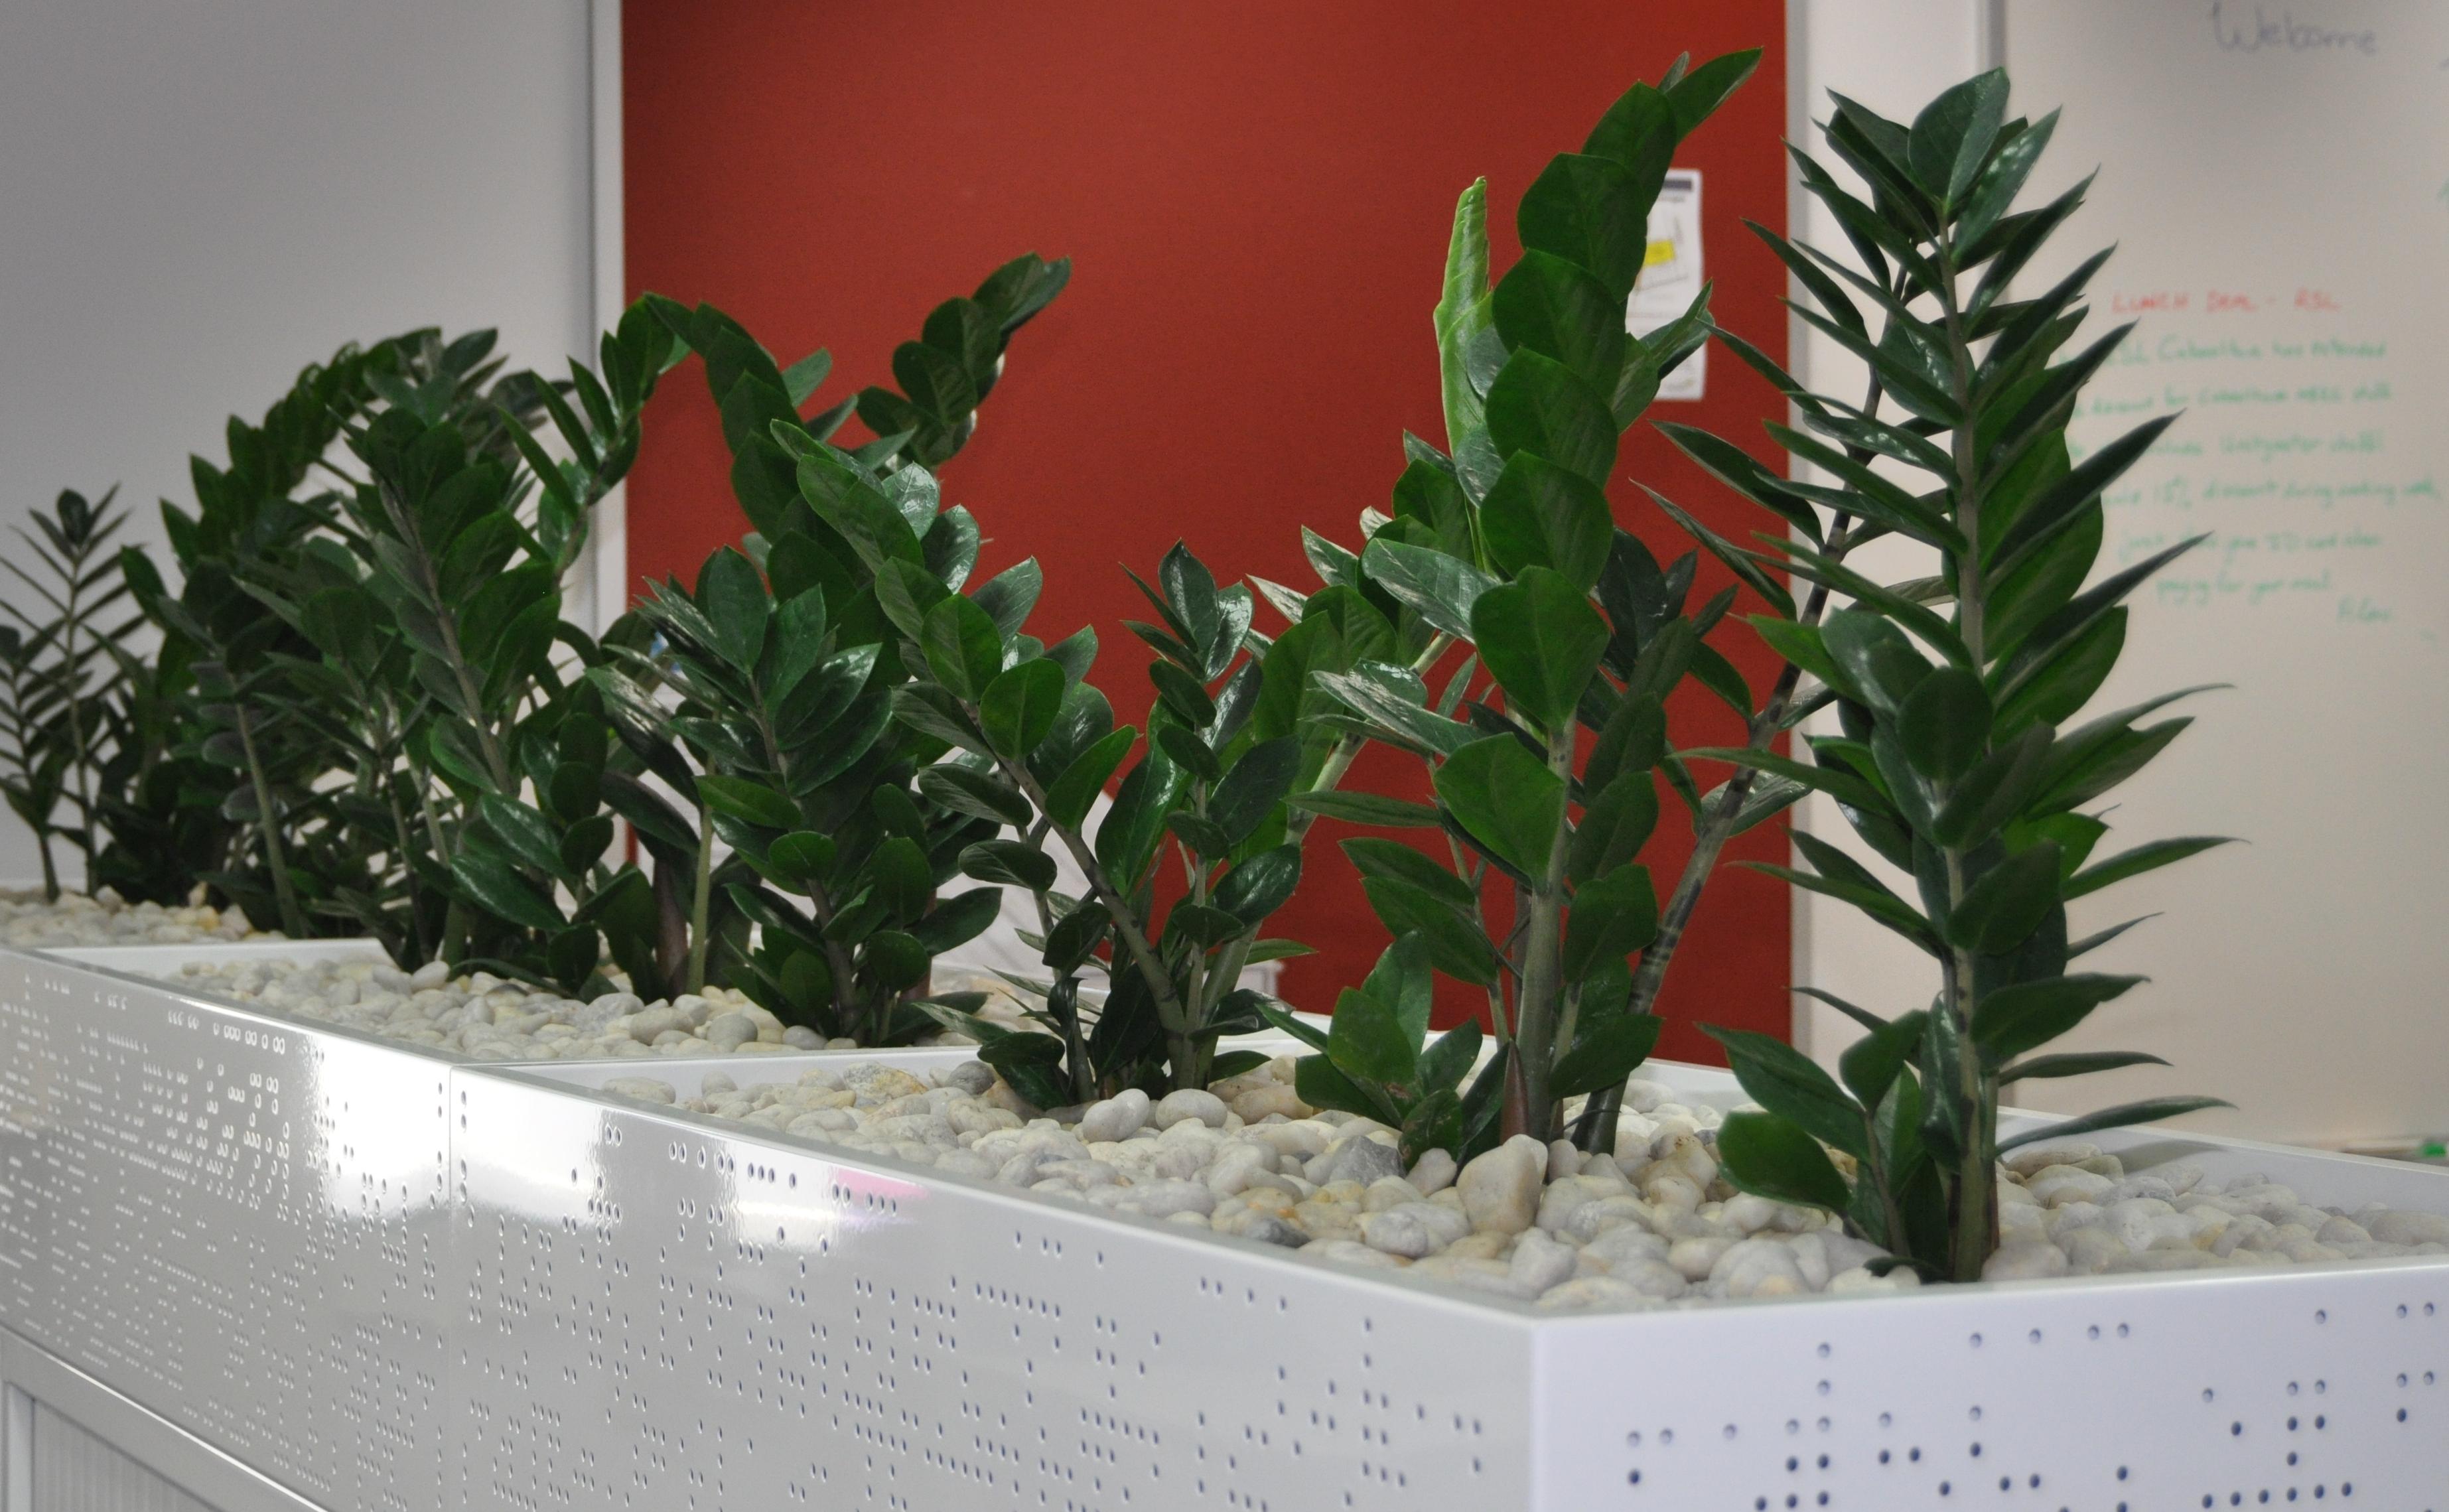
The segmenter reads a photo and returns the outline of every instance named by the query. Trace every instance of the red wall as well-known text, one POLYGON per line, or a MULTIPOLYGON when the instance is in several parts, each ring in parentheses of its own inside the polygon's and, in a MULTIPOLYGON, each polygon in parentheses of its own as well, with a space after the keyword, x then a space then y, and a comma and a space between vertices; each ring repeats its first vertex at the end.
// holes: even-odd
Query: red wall
MULTIPOLYGON (((1034 553, 1047 573, 1037 629, 1050 640, 1091 621, 1104 640, 1100 681, 1129 719, 1147 703, 1142 652, 1118 622, 1141 607, 1118 565, 1147 570, 1180 538, 1227 579, 1248 572, 1308 587, 1299 525, 1356 545, 1359 509, 1387 504, 1404 429, 1442 438, 1431 318, 1456 195, 1486 174, 1500 273, 1514 258, 1513 212, 1524 186, 1636 79, 1655 79, 1673 57, 1767 45, 1764 66, 1677 160, 1705 172, 1705 243, 1720 320, 1782 354, 1784 275, 1738 221, 1784 225, 1783 0, 1554 0, 1533 8, 1417 0, 1151 5, 1140 0, 871 6, 737 0, 628 0, 624 16, 627 272, 633 288, 724 307, 788 362, 822 344, 837 359, 826 401, 876 380, 931 307, 1025 249, 1075 259, 1071 288, 1017 340, 972 446, 945 469, 948 494, 975 512, 991 541, 988 570, 1034 553)), ((641 577, 685 574, 740 531, 715 413, 693 367, 656 398, 628 495, 630 565, 641 577)), ((1732 868, 1715 880, 1665 997, 1668 1015, 1786 1031, 1790 918, 1782 886, 1732 868)), ((1287 995, 1317 1008, 1365 971, 1384 939, 1340 852, 1318 844, 1303 887, 1277 925, 1321 951, 1287 967, 1287 995)), ((1704 482, 1643 425, 1626 443, 1625 469, 1738 537, 1764 520, 1704 482)), ((1711 428, 1770 455, 1757 422, 1780 409, 1770 389, 1714 352, 1707 399, 1655 411, 1711 428)), ((1617 485, 1618 514, 1665 558, 1686 545, 1629 481, 1617 485)), ((1649 858, 1664 894, 1680 868, 1689 831, 1670 813, 1649 858)), ((1732 716, 1693 700, 1678 711, 1680 742, 1731 737, 1732 716)), ((1758 686, 1768 679, 1764 652, 1740 628, 1720 638, 1758 686)), ((1666 1051, 1702 1057, 1708 1042, 1678 1023, 1666 1051)), ((1782 857, 1783 837, 1762 831, 1746 853, 1782 857)), ((1726 577, 1705 562, 1704 592, 1726 577)))

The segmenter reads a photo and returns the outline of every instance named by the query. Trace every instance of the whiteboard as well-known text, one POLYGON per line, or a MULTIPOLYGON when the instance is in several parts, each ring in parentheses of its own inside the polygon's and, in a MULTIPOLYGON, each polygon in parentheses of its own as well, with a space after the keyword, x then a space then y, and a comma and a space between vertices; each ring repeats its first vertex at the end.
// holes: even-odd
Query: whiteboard
POLYGON ((2145 912, 2163 914, 2084 964, 2152 977, 2064 1047, 2149 1049, 2177 1065, 2025 1087, 2016 1101, 2073 1109, 2169 1090, 2226 1095, 2241 1106, 2200 1124, 2301 1141, 2385 1137, 2449 1128, 2449 783, 2441 748, 2449 721, 2449 7, 2412 0, 2002 0, 2002 46, 2017 113, 2065 112, 2034 188, 2051 195, 2098 166, 2088 206, 2060 236, 2059 266, 2035 269, 2034 289, 2098 246, 2119 248, 2093 286, 2093 333, 2133 318, 2141 325, 2092 390, 2075 432, 2078 450, 2174 408, 2187 415, 2109 497, 2103 573, 2199 531, 2212 538, 2136 597, 2125 657, 2096 709, 2202 682, 2236 685, 2193 700, 2194 727, 2124 790, 2103 852, 2162 834, 2224 833, 2248 840, 2078 903, 2075 933, 2145 912))

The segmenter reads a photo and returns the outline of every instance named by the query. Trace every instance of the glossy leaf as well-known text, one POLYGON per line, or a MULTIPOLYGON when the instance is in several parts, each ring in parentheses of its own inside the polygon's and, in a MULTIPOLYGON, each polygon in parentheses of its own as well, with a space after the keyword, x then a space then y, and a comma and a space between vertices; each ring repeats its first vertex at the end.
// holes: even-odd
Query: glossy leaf
POLYGON ((2081 1024, 2098 1005, 2122 995, 2145 979, 2139 977, 2092 974, 2074 974, 2003 987, 1983 998, 1973 1009, 1972 1036, 1986 1063, 1998 1066, 2066 1033, 2081 1024))
POLYGON ((1482 593, 1473 611, 1473 638, 1483 662, 1506 693, 1510 705, 1546 730, 1570 725, 1610 640, 1609 626, 1588 601, 1587 592, 1552 569, 1529 565, 1515 580, 1482 593))
POLYGON ((2161 1121, 2208 1108, 2235 1106, 2225 1100, 2206 1097, 2173 1096, 2150 1099, 2119 1105, 2028 1130, 1999 1141, 1998 1150, 2002 1155, 2024 1145, 2102 1130, 2161 1121))
POLYGON ((1434 785, 1442 803, 1474 836, 1496 854, 1528 874, 1544 872, 1564 822, 1567 794, 1564 782, 1509 735, 1476 740, 1458 749, 1437 768, 1434 785))
POLYGON ((1067 689, 1062 669, 1051 660, 1041 658, 1020 662, 995 675, 978 697, 978 725, 992 746, 1003 756, 1017 757, 1035 750, 1052 730, 1067 689))
POLYGON ((1870 1150, 1863 1110, 1814 1062, 1784 1042, 1764 1034, 1704 1024, 1703 1029, 1726 1048, 1729 1065, 1746 1093, 1772 1114, 1808 1132, 1814 1138, 1860 1158, 1870 1150))
POLYGON ((1819 1141, 1798 1125, 1766 1113, 1738 1112, 1727 1115, 1719 1131, 1717 1148, 1724 1177, 1740 1190, 1776 1201, 1837 1212, 1844 1212, 1852 1193, 1819 1141))

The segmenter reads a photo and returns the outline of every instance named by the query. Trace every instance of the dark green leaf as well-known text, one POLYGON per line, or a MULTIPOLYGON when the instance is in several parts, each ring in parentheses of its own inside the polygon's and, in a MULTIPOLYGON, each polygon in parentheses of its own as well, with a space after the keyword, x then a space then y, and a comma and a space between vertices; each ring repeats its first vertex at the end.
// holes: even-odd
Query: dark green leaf
POLYGON ((1335 1067, 1365 1090, 1398 1093, 1409 1090, 1417 1069, 1418 1038, 1408 1031, 1397 1008, 1363 991, 1346 988, 1340 994, 1330 1025, 1326 1055, 1335 1067))
POLYGON ((1434 826, 1438 822, 1435 807, 1373 794, 1321 790, 1292 794, 1286 801, 1291 807, 1345 822, 1392 828, 1434 826))
POLYGON ((1765 1113, 1738 1112, 1727 1115, 1718 1133, 1717 1150, 1724 1177, 1739 1190, 1777 1201, 1838 1212, 1845 1211, 1852 1193, 1819 1141, 1798 1125, 1765 1113))
POLYGON ((2193 836, 2154 841, 2128 850, 2077 872, 2066 882, 2064 897, 2071 900, 2138 874, 2182 860, 2233 841, 2227 837, 2193 836))
POLYGON ((1659 810, 1655 784, 1649 769, 1621 774, 1588 803, 1569 847, 1568 875, 1577 886, 1614 871, 1636 855, 1655 827, 1659 810))
POLYGON ((1361 555, 1361 565, 1367 577, 1438 630, 1464 640, 1470 638, 1473 605, 1498 581, 1459 558, 1439 549, 1374 538, 1361 555))
POLYGON ((1588 601, 1587 591, 1549 567, 1525 566, 1515 581, 1490 589, 1480 596, 1473 611, 1473 637, 1482 660, 1505 691, 1511 706, 1546 730, 1569 726, 1610 640, 1609 626, 1588 601))
POLYGON ((780 835, 769 844, 766 853, 767 871, 778 882, 802 892, 811 891, 832 869, 837 854, 834 839, 814 832, 800 831, 780 835))
POLYGON ((1730 1067, 1747 1094, 1772 1114, 1802 1128, 1818 1140, 1861 1158, 1869 1154, 1868 1132, 1863 1110, 1818 1064, 1787 1043, 1764 1034, 1704 1024, 1703 1029, 1726 1048, 1730 1067))
POLYGON ((1551 1095, 1562 1099, 1619 1087, 1653 1050, 1664 1022, 1651 1014, 1615 1013, 1600 1018, 1578 1034, 1572 1046, 1558 1060, 1549 1079, 1551 1095))
POLYGON ((1988 994, 1974 1006, 1972 1035, 1986 1063, 1996 1067, 2072 1030, 2102 1004, 2113 1000, 2143 981, 2141 977, 2081 973, 2006 986, 1988 994))
POLYGON ((1295 1064, 1295 1090, 1302 1101, 1321 1109, 1339 1109, 1385 1121, 1399 1120, 1400 1115, 1384 1094, 1368 1090, 1345 1075, 1326 1055, 1302 1057, 1295 1064))
POLYGON ((1301 875, 1301 848, 1297 845, 1285 845, 1250 857, 1225 873, 1217 886, 1212 898, 1216 906, 1242 918, 1245 925, 1254 928, 1289 898, 1301 875))
POLYGON ((1527 874, 1544 874, 1564 824, 1567 795, 1566 783, 1511 736, 1495 736, 1474 741, 1458 749, 1439 766, 1434 779, 1438 797, 1463 826, 1489 850, 1527 874))
POLYGON ((1067 688, 1062 669, 1050 660, 1041 658, 1020 662, 993 676, 978 698, 978 724, 996 753, 1012 759, 1033 752, 1052 729, 1067 688))
POLYGON ((1523 247, 1552 254, 1592 273, 1619 302, 1629 297, 1644 264, 1648 243, 1648 219, 1657 183, 1639 181, 1625 163, 1604 156, 1558 154, 1525 193, 1517 212, 1517 228, 1523 247))
POLYGON ((1918 115, 1910 132, 1908 166, 1917 183, 1936 200, 1959 201, 1973 184, 2002 124, 2008 88, 2004 70, 1993 69, 1945 90, 1918 115))
POLYGON ((762 653, 770 607, 764 584, 754 565, 738 551, 727 546, 711 555, 701 569, 696 599, 716 635, 715 649, 742 673, 753 673, 762 653))
POLYGON ((1230 844, 1237 845, 1250 836, 1285 797, 1302 763, 1299 738, 1287 736, 1255 744, 1245 751, 1209 795, 1207 813, 1230 844))
POLYGON ((1595 391, 1610 391, 1623 365, 1628 338, 1624 300, 1581 266, 1535 248, 1526 252, 1493 292, 1493 311, 1498 330, 1510 347, 1533 351, 1572 370, 1595 391))
POLYGON ((916 778, 919 791, 933 801, 953 812, 1025 829, 1035 817, 1029 800, 1019 791, 995 775, 945 762, 924 769, 916 778))
POLYGON ((976 938, 993 924, 1000 911, 1000 892, 994 887, 970 890, 941 901, 912 928, 911 934, 930 955, 940 955, 976 938))
POLYGON ((1648 947, 1658 933, 1657 903, 1648 869, 1638 865, 1625 865, 1581 887, 1574 894, 1563 955, 1565 980, 1577 983, 1648 947))
POLYGON ((1922 1010, 1916 1010, 1889 1023, 1879 1024, 1841 1054, 1840 1075, 1845 1086, 1864 1107, 1879 1107, 1887 1097, 1890 1088, 1919 1048, 1924 1033, 1922 1010))
POLYGON ((964 700, 975 701, 1003 667, 1003 638, 991 617, 972 600, 955 595, 939 601, 924 613, 918 641, 929 666, 946 688, 964 700))
POLYGON ((1987 694, 1978 676, 1955 666, 1943 666, 1928 674, 1904 699, 1897 715, 1897 739, 1917 773, 1938 783, 1950 783, 1969 770, 1986 753, 1992 713, 1987 694))
POLYGON ((2158 1056, 2141 1052, 2083 1052, 2039 1056, 2014 1062, 2000 1070, 1999 1079, 2002 1084, 2028 1080, 2059 1079, 2147 1064, 2169 1065, 2169 1062, 2158 1056))
POLYGON ((2050 910, 2059 903, 2059 849, 2054 843, 2043 841, 2004 859, 1978 878, 1953 909, 1945 923, 1944 936, 1955 946, 1987 955, 2000 955, 2014 949, 2031 935, 2050 910))
POLYGON ((2126 1103, 2032 1129, 1999 1141, 1998 1150, 2002 1154, 2024 1145, 2078 1134, 2154 1122, 2210 1108, 2235 1106, 2225 1100, 2204 1097, 2169 1096, 2126 1103))
POLYGON ((962 873, 982 882, 1017 887, 1033 891, 1043 891, 1053 887, 1058 872, 1054 860, 1033 846, 1018 840, 996 840, 974 843, 963 849, 957 860, 962 873))
POLYGON ((1426 942, 1415 933, 1400 934, 1380 955, 1360 990, 1394 1011, 1398 1026, 1416 1045, 1426 1038, 1433 1003, 1434 984, 1426 942))
POLYGON ((452 878, 472 902, 493 917, 517 928, 557 933, 568 928, 568 921, 551 902, 507 864, 489 856, 464 852, 452 859, 452 878))
POLYGON ((1128 754, 1138 736, 1134 726, 1122 726, 1112 731, 1076 756, 1047 789, 1047 814, 1056 825, 1076 832, 1105 784, 1128 754))
POLYGON ((696 778, 700 796, 709 810, 734 816, 767 829, 786 831, 800 829, 801 821, 798 808, 787 797, 761 782, 751 779, 706 774, 696 778))

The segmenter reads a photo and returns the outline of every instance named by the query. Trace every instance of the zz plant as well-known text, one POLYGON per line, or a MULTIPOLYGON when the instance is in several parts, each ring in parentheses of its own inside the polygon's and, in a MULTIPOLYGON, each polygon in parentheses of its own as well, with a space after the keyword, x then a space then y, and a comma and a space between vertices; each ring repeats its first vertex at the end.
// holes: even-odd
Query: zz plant
POLYGON ((94 885, 101 846, 106 756, 113 749, 111 712, 127 678, 125 646, 144 620, 125 611, 128 590, 109 544, 126 519, 112 488, 94 501, 72 489, 61 491, 49 512, 31 515, 38 534, 16 529, 31 568, 12 557, 0 563, 40 601, 37 611, 0 602, 12 624, 0 626, 0 793, 37 837, 47 901, 56 901, 61 891, 53 841, 64 837, 80 851, 87 885, 94 885))
POLYGON ((2009 289, 2082 201, 2083 185, 2034 209, 2014 208, 2055 122, 2006 118, 2007 79, 1995 70, 1949 89, 1905 125, 1841 99, 1827 139, 1873 190, 1861 200, 1801 153, 1804 182, 1846 232, 1867 273, 1813 248, 1793 261, 1819 306, 1803 317, 1867 363, 1902 415, 1886 419, 1821 395, 1802 400, 1808 435, 1780 429, 1780 441, 1836 481, 1776 493, 1778 505, 1807 499, 1927 549, 1937 573, 1904 584, 1878 583, 1836 559, 1822 521, 1757 551, 1716 545, 1751 568, 1783 567, 1844 603, 1817 625, 1776 613, 1754 622, 1770 643, 1823 688, 1803 702, 1834 701, 1841 732, 1807 737, 1807 761, 1751 748, 1704 753, 1830 795, 1867 847, 1911 880, 1901 892, 1835 844, 1797 833, 1805 869, 1768 868, 1798 886, 1848 902, 1934 957, 1939 979, 1931 1004, 1890 1019, 1836 1002, 1869 1031, 1831 1077, 1790 1048, 1760 1035, 1720 1033, 1743 1083, 1766 1111, 1730 1116, 1718 1146, 1729 1179, 1751 1192, 1828 1209, 1930 1275, 1975 1280, 1997 1244, 1996 1158, 2027 1139, 2150 1121, 2217 1103, 2186 1096, 2131 1102, 2002 1141, 1996 1123, 2001 1087, 2155 1061, 2124 1052, 2042 1053, 2141 978, 2069 969, 2131 924, 2071 939, 2068 903, 2223 842, 2204 837, 2154 840, 2102 857, 2107 794, 2154 758, 2190 721, 2156 716, 2184 692, 2086 716, 2125 642, 2128 595, 2200 537, 2092 581, 2104 531, 2102 495, 2174 418, 2150 420, 2074 461, 2066 431, 2087 384, 2132 329, 2124 325, 2077 345, 2086 285, 2109 253, 2085 258, 2058 281, 2017 299, 2009 289))
MULTIPOLYGON (((897 717, 955 754, 922 775, 920 786, 944 806, 1011 827, 1019 837, 974 843, 959 858, 971 876, 1029 890, 1038 909, 1048 983, 1041 1013, 1054 1036, 981 1033, 987 1058, 1035 1101, 1084 1101, 1133 1085, 1201 1087, 1247 1064, 1214 1053, 1218 1038, 1258 1028, 1262 995, 1238 984, 1244 966, 1300 948, 1257 938, 1265 920, 1289 898, 1301 876, 1301 846, 1286 838, 1286 800, 1302 760, 1297 735, 1264 736, 1254 717, 1266 697, 1267 673, 1248 636, 1255 600, 1246 586, 1220 586, 1198 558, 1178 544, 1162 559, 1155 585, 1139 582, 1159 621, 1131 626, 1158 654, 1147 672, 1155 693, 1147 733, 1115 722, 1109 699, 1086 679, 1098 645, 1087 628, 1049 647, 1022 631, 1039 582, 1033 560, 963 595, 901 555, 879 561, 878 594, 914 677, 894 695, 897 717), (1089 882, 1086 897, 1061 894, 1050 845, 1061 846, 1089 882), (1094 973, 1109 986, 1092 1023, 1083 1008, 1083 979, 1094 973), (1088 824, 1096 796, 1122 771, 1113 803, 1091 833, 1088 824), (1177 863, 1181 888, 1168 904, 1159 891, 1161 861, 1177 863)), ((848 498, 831 506, 858 540, 848 498)), ((975 1033, 979 1022, 948 1010, 947 1020, 975 1033)))
MULTIPOLYGON (((181 585, 170 590, 149 556, 132 547, 121 552, 120 568, 145 613, 162 632, 155 694, 174 711, 169 737, 178 753, 165 784, 147 783, 114 825, 121 849, 201 838, 196 810, 221 822, 210 848, 177 858, 189 873, 295 938, 316 933, 307 907, 319 890, 302 852, 324 806, 313 794, 317 777, 343 765, 335 710, 307 706, 292 696, 287 673, 316 652, 311 641, 254 590, 280 582, 304 560, 308 543, 334 514, 334 490, 315 478, 345 424, 372 400, 369 373, 402 361, 402 337, 365 349, 345 345, 327 361, 308 366, 259 422, 230 419, 225 466, 191 457, 192 511, 164 500, 161 513, 181 585)), ((128 852, 122 867, 145 869, 146 860, 128 852)))
POLYGON ((392 837, 414 856, 412 877, 445 902, 438 954, 455 965, 482 962, 575 992, 595 982, 605 945, 635 975, 651 963, 651 888, 633 866, 608 861, 615 825, 601 794, 611 737, 597 689, 554 654, 562 645, 582 664, 601 653, 560 615, 560 584, 585 545, 592 507, 626 472, 638 448, 638 413, 678 354, 671 334, 644 307, 633 307, 600 344, 601 375, 573 361, 567 387, 580 401, 575 410, 556 388, 530 377, 511 390, 549 415, 570 455, 550 455, 506 403, 469 414, 461 400, 469 386, 456 365, 379 387, 385 406, 346 437, 366 476, 343 497, 348 559, 320 552, 326 582, 294 610, 331 665, 363 680, 397 718, 386 730, 410 775, 421 827, 401 807, 390 813, 392 837))
MULTIPOLYGON (((1696 806, 1701 799, 1666 738, 1665 699, 1688 673, 1750 714, 1743 679, 1705 641, 1734 601, 1730 588, 1691 608, 1692 555, 1663 568, 1638 539, 1615 525, 1606 495, 1621 433, 1642 416, 1665 375, 1707 336, 1707 291, 1687 315, 1645 338, 1628 335, 1625 310, 1646 250, 1648 216, 1676 145, 1750 74, 1759 55, 1746 51, 1632 87, 1605 113, 1579 153, 1559 154, 1526 193, 1516 219, 1525 255, 1491 287, 1482 184, 1461 198, 1437 315, 1448 449, 1410 438, 1391 516, 1376 518, 1351 579, 1436 632, 1427 656, 1408 664, 1375 659, 1311 677, 1328 705, 1314 717, 1329 730, 1377 740, 1425 761, 1436 802, 1320 792, 1295 797, 1306 809, 1365 823, 1439 831, 1447 858, 1381 839, 1346 842, 1378 913, 1399 938, 1417 936, 1437 971, 1484 988, 1508 1061, 1496 1126, 1446 1127, 1466 1148, 1507 1132, 1559 1137, 1564 1100, 1620 1085, 1655 1042, 1657 1020, 1633 1010, 1630 957, 1655 939, 1659 916, 1649 872, 1637 857, 1658 818, 1660 775, 1696 806), (1453 647, 1465 653, 1434 693, 1427 677, 1453 647)), ((1388 1097, 1406 1120, 1452 1120, 1462 1100, 1452 1090, 1401 1082, 1400 1015, 1366 1015, 1386 1024, 1371 1047, 1332 1037, 1303 1070, 1313 1100, 1385 1117, 1388 1097)))
POLYGON ((652 637, 621 636, 597 678, 612 698, 622 735, 646 772, 611 779, 607 791, 654 857, 665 970, 674 990, 693 990, 719 971, 787 1022, 875 1045, 903 1043, 935 1023, 909 1000, 937 954, 974 937, 994 920, 999 898, 992 888, 941 897, 964 848, 993 833, 993 822, 937 804, 913 784, 940 749, 891 718, 890 693, 904 676, 866 559, 802 495, 802 469, 821 498, 862 487, 890 500, 916 558, 956 588, 974 569, 981 535, 966 508, 943 506, 932 469, 954 454, 975 428, 974 408, 997 382, 1009 338, 1061 292, 1070 265, 1028 255, 995 271, 972 297, 945 301, 894 363, 918 398, 875 388, 801 418, 831 365, 823 350, 783 370, 738 323, 708 306, 654 305, 664 322, 701 354, 734 452, 734 488, 754 529, 742 549, 722 548, 705 561, 693 592, 675 582, 657 586, 633 618, 652 637), (870 424, 911 422, 853 451, 795 457, 790 448, 827 441, 855 407, 870 424), (693 822, 641 778, 648 775, 695 811, 693 822), (733 848, 717 867, 707 836, 733 848), (750 922, 763 927, 753 952, 744 940, 750 922), (826 474, 839 454, 848 474, 826 474))

